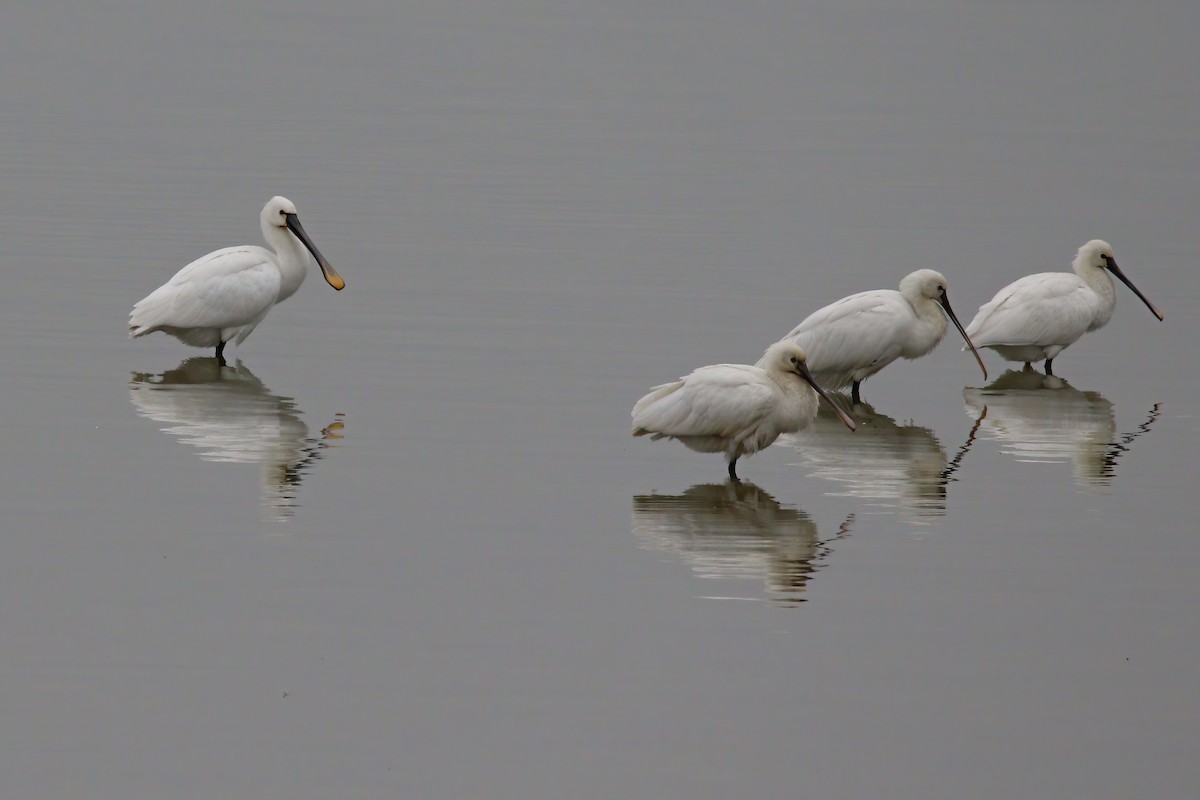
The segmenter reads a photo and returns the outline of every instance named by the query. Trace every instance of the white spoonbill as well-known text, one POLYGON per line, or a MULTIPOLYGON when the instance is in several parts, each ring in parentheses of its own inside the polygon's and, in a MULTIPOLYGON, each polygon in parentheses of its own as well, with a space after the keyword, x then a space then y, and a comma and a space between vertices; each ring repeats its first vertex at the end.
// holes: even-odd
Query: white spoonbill
POLYGON ((318 250, 299 222, 295 205, 285 197, 275 196, 265 205, 260 215, 261 228, 265 239, 274 251, 258 246, 235 246, 214 251, 185 266, 166 283, 134 305, 129 319, 130 337, 135 338, 160 330, 191 346, 205 348, 214 346, 217 359, 224 365, 224 347, 231 340, 237 345, 244 341, 275 305, 293 295, 307 276, 309 251, 316 260, 327 282, 336 290, 344 289, 345 282, 318 250))
POLYGON ((635 404, 632 415, 634 437, 651 434, 654 441, 665 437, 677 439, 690 449, 702 452, 725 452, 730 479, 736 479, 736 461, 743 455, 751 455, 768 446, 783 433, 794 432, 808 425, 817 413, 818 395, 833 407, 841 420, 852 431, 856 425, 815 381, 806 366, 804 350, 790 341, 781 341, 769 347, 764 357, 765 367, 736 364, 722 364, 702 367, 672 383, 656 386, 635 404))
POLYGON ((782 339, 798 343, 808 355, 808 367, 820 384, 833 390, 852 385, 852 403, 861 403, 860 383, 900 357, 915 359, 928 354, 940 343, 947 330, 947 317, 952 321, 974 353, 986 379, 987 372, 979 355, 950 306, 946 290, 947 282, 942 274, 930 269, 920 269, 906 276, 899 284, 899 290, 872 290, 845 297, 812 313, 782 339))
POLYGON ((990 301, 981 307, 966 330, 979 346, 994 349, 1007 361, 1025 362, 1026 367, 1032 369, 1031 363, 1045 360, 1045 375, 1052 375, 1052 361, 1059 353, 1086 333, 1104 326, 1112 316, 1115 305, 1115 285, 1105 270, 1115 275, 1139 297, 1160 321, 1165 316, 1133 284, 1118 267, 1111 245, 1097 238, 1080 247, 1072 265, 1075 274, 1062 272, 1040 273, 1024 277, 1001 289, 990 301))

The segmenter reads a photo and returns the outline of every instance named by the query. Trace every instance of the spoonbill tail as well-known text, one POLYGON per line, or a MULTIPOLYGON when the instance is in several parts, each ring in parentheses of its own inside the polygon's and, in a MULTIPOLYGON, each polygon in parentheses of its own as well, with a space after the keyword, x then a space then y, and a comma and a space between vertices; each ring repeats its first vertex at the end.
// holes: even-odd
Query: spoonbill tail
POLYGON ((736 461, 743 455, 751 455, 773 443, 780 434, 794 432, 808 425, 817 413, 819 396, 832 406, 847 428, 854 430, 855 424, 816 382, 806 366, 804 351, 792 341, 780 341, 769 347, 763 359, 764 367, 735 364, 722 364, 702 367, 674 382, 655 387, 635 404, 632 412, 633 436, 651 434, 653 439, 676 438, 690 449, 701 452, 725 452, 730 479, 736 479, 736 461))
POLYGON ((336 290, 344 289, 345 282, 318 250, 300 223, 295 205, 285 197, 275 196, 265 205, 260 215, 261 228, 266 241, 274 250, 256 246, 235 246, 214 251, 185 266, 166 283, 134 305, 129 319, 130 337, 135 338, 157 331, 162 331, 193 347, 215 347, 215 356, 224 365, 224 346, 232 340, 236 345, 244 341, 274 306, 294 294, 306 277, 308 269, 308 251, 315 258, 327 282, 336 290))
POLYGON ((947 317, 953 322, 976 357, 986 380, 987 372, 977 351, 950 306, 944 276, 934 270, 920 269, 906 276, 899 284, 899 290, 872 290, 845 297, 812 313, 783 338, 801 346, 808 355, 808 367, 821 385, 833 390, 852 385, 852 403, 861 404, 860 383, 899 358, 915 359, 930 353, 943 338, 947 329, 947 317))
POLYGON ((1160 321, 1165 317, 1134 285, 1118 267, 1111 245, 1101 240, 1092 240, 1080 247, 1072 265, 1075 274, 1062 272, 1040 273, 1024 277, 1001 289, 990 301, 981 307, 966 330, 979 346, 994 349, 1007 361, 1025 362, 1025 368, 1032 369, 1031 363, 1045 360, 1045 375, 1052 375, 1052 361, 1059 353, 1086 333, 1104 326, 1111 318, 1115 305, 1115 286, 1108 272, 1116 276, 1138 296, 1160 321))

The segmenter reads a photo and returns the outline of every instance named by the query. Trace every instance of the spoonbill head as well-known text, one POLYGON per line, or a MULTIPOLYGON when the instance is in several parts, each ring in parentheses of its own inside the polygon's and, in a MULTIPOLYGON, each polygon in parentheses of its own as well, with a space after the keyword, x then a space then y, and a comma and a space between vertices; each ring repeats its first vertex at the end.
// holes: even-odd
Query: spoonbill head
POLYGON ((973 345, 953 311, 948 298, 946 277, 930 268, 909 273, 900 283, 899 290, 872 290, 845 297, 812 313, 783 338, 801 345, 808 355, 808 366, 821 385, 834 389, 852 386, 852 403, 861 403, 860 383, 899 358, 916 359, 930 353, 945 336, 948 318, 958 330, 976 357, 986 379, 987 371, 973 345))
POLYGON ((259 218, 264 238, 273 249, 256 246, 236 246, 214 251, 185 266, 166 283, 134 305, 129 321, 130 337, 135 338, 160 330, 189 345, 197 347, 215 347, 217 359, 224 364, 223 350, 229 341, 241 344, 274 306, 294 294, 308 274, 308 253, 316 260, 326 281, 336 290, 344 289, 345 282, 324 257, 300 223, 295 205, 286 198, 276 195, 263 208, 259 218))
POLYGON ((978 346, 991 348, 1007 360, 1025 363, 1030 369, 1032 363, 1045 360, 1045 374, 1052 375, 1052 361, 1059 353, 1086 333, 1105 326, 1113 315, 1116 299, 1115 286, 1110 275, 1114 275, 1139 297, 1160 321, 1165 317, 1119 268, 1111 245, 1097 238, 1080 247, 1072 264, 1074 273, 1054 272, 1029 275, 1006 286, 981 307, 966 330, 978 346))
POLYGON ((702 367, 674 382, 656 386, 636 403, 632 411, 633 435, 677 439, 690 449, 702 452, 723 452, 727 460, 729 477, 736 480, 736 461, 743 455, 750 455, 770 445, 783 433, 795 432, 808 425, 816 415, 820 397, 830 404, 847 428, 854 431, 855 423, 829 396, 813 377, 806 365, 805 351, 793 342, 781 341, 769 347, 763 359, 764 366, 721 364, 702 367))

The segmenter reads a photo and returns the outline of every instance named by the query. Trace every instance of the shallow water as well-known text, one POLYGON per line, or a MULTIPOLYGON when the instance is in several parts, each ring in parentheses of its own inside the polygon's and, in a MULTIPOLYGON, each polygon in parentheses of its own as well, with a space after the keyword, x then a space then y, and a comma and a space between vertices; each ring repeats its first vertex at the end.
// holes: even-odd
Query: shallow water
POLYGON ((232 4, 171 9, 135 2, 16 9, 6 17, 0 109, 4 469, 0 547, 0 795, 18 797, 1071 797, 1188 796, 1197 782, 1199 553, 1192 499, 1200 424, 1194 162, 1200 125, 1200 6, 1070 5, 1049 9, 933 2, 785 7, 671 0, 567 5, 536 2, 327 6, 304 0, 284 8, 232 4), (1022 273, 1068 268, 1076 247, 1094 236, 1112 241, 1122 268, 1167 316, 1160 323, 1121 285, 1114 320, 1055 359, 1062 384, 1020 374, 987 350, 988 386, 953 337, 925 360, 897 363, 863 385, 860 431, 851 435, 826 421, 739 464, 743 485, 727 486, 721 458, 628 436, 628 409, 647 388, 705 363, 748 362, 817 306, 930 266, 944 272, 961 318, 1022 273), (314 276, 240 347, 230 370, 162 335, 126 340, 128 308, 190 260, 222 245, 258 242, 257 211, 276 192, 293 198, 309 233, 349 284, 338 294, 314 276))

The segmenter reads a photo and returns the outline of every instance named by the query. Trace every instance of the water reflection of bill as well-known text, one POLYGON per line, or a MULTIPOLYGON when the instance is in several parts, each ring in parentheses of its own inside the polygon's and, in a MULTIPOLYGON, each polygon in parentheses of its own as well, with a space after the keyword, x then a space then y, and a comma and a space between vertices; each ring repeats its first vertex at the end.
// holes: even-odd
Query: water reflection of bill
MULTIPOLYGON (((680 495, 641 495, 633 497, 632 530, 643 548, 670 553, 692 568, 697 576, 710 580, 750 579, 764 582, 769 599, 783 606, 804 602, 809 581, 830 553, 830 542, 848 535, 854 515, 847 517, 834 536, 821 540, 815 523, 804 510, 780 505, 770 494, 751 483, 734 481, 721 484, 702 484, 691 487, 680 495)), ((715 593, 706 596, 725 599, 762 599, 731 596, 722 588, 714 587, 715 593)))
POLYGON ((951 459, 931 429, 911 424, 899 424, 892 418, 878 412, 868 403, 853 404, 851 413, 859 427, 851 436, 842 427, 835 416, 822 407, 812 424, 802 431, 779 438, 779 445, 793 447, 807 469, 806 476, 836 482, 842 489, 826 494, 858 498, 877 510, 894 511, 913 521, 942 516, 946 511, 947 485, 974 440, 974 430, 951 459))
POLYGON ((129 385, 131 401, 139 415, 166 426, 161 429, 196 449, 201 459, 216 462, 263 464, 262 501, 270 516, 283 520, 295 513, 297 489, 308 470, 320 459, 324 449, 341 438, 344 425, 340 416, 322 430, 320 438, 312 438, 292 399, 272 394, 262 382, 239 361, 236 367, 221 367, 214 357, 193 357, 161 375, 134 372, 129 385))
POLYGON ((1118 460, 1135 438, 1148 431, 1160 414, 1160 404, 1154 404, 1143 423, 1131 432, 1118 435, 1113 404, 1097 392, 1076 389, 1059 378, 1031 370, 1011 370, 984 388, 967 387, 963 393, 967 413, 981 421, 980 436, 999 442, 1001 452, 1025 463, 1071 463, 1076 483, 1085 487, 1108 486, 1114 479, 1118 460))

